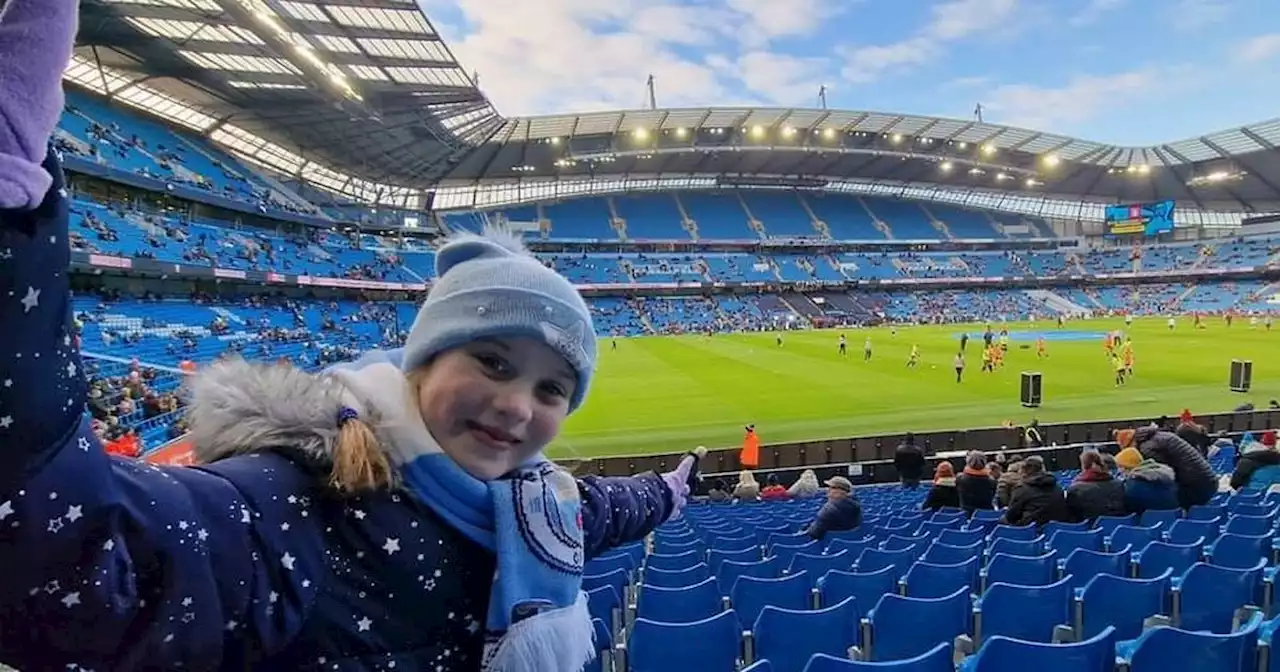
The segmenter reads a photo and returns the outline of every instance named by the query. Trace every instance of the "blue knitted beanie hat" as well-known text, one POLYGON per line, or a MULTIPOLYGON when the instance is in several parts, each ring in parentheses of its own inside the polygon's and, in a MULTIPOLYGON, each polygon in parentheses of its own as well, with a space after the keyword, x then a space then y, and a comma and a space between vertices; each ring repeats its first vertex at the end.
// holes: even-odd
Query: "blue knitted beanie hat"
POLYGON ((590 312, 583 298, 567 279, 532 256, 513 232, 487 228, 483 234, 457 233, 436 252, 436 279, 415 319, 405 345, 401 370, 408 372, 428 362, 437 354, 481 338, 526 337, 542 341, 562 356, 571 366, 578 380, 568 410, 577 410, 585 397, 594 369, 597 345, 590 312))

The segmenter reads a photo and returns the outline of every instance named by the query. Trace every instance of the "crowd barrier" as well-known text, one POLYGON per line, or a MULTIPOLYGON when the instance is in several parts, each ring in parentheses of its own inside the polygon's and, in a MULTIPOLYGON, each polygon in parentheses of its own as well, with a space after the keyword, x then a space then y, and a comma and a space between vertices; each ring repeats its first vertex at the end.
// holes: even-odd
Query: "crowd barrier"
MULTIPOLYGON (((1024 427, 992 427, 915 433, 915 441, 932 463, 947 458, 962 468, 965 452, 979 450, 990 456, 1000 452, 1042 454, 1049 469, 1078 468, 1078 454, 1085 445, 1111 443, 1112 430, 1146 426, 1157 418, 1147 417, 1084 422, 1042 423, 1039 428, 1045 447, 1029 450, 1023 443, 1024 427)), ((898 477, 892 463, 895 450, 904 437, 903 433, 762 445, 757 475, 777 473, 781 482, 789 485, 804 469, 813 468, 821 480, 836 475, 848 476, 855 484, 894 482, 898 477)), ((649 470, 662 472, 674 469, 682 454, 649 455, 597 458, 578 462, 573 468, 578 475, 625 476, 649 470)), ((1194 418, 1211 433, 1226 432, 1232 434, 1280 427, 1280 410, 1262 410, 1198 415, 1194 418)), ((700 466, 705 488, 710 477, 721 475, 733 480, 741 469, 739 449, 711 450, 700 466)))

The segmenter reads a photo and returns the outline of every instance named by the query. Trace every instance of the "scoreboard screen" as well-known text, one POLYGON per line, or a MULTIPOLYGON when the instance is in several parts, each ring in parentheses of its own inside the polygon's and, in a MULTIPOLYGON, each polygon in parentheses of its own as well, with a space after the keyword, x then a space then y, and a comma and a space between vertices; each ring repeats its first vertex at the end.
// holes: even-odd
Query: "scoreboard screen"
POLYGON ((1110 236, 1133 236, 1137 235, 1152 236, 1173 231, 1173 226, 1174 200, 1167 200, 1151 203, 1106 206, 1105 212, 1106 234, 1110 236))

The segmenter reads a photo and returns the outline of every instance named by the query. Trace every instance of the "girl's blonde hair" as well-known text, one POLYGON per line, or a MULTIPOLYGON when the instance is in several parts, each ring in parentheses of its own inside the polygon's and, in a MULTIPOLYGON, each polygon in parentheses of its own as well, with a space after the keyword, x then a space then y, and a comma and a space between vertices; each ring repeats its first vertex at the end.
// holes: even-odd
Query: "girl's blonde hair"
POLYGON ((358 417, 340 421, 329 478, 329 486, 345 494, 356 494, 369 491, 387 489, 398 484, 398 475, 392 466, 389 458, 371 427, 358 417))

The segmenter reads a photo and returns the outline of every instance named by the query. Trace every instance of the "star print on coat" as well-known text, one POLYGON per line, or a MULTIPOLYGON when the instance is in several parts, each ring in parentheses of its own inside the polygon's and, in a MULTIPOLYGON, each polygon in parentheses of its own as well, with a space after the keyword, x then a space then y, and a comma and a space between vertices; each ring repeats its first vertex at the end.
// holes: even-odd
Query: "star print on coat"
MULTIPOLYGON (((67 209, 55 152, 44 163, 55 181, 48 197, 34 212, 0 211, 0 247, 13 253, 0 263, 0 340, 5 382, 0 387, 0 568, 0 623, 20 617, 28 628, 0 628, 0 659, 19 669, 154 669, 253 670, 317 669, 321 658, 348 669, 475 670, 484 649, 486 614, 495 571, 495 556, 451 527, 419 501, 403 493, 377 492, 351 499, 334 495, 314 464, 282 445, 243 446, 249 452, 200 467, 161 468, 106 455, 84 411, 88 385, 74 340, 68 274, 67 209)), ((649 474, 633 478, 584 478, 567 485, 579 489, 585 558, 643 536, 667 518, 672 494, 659 477, 649 474)))

